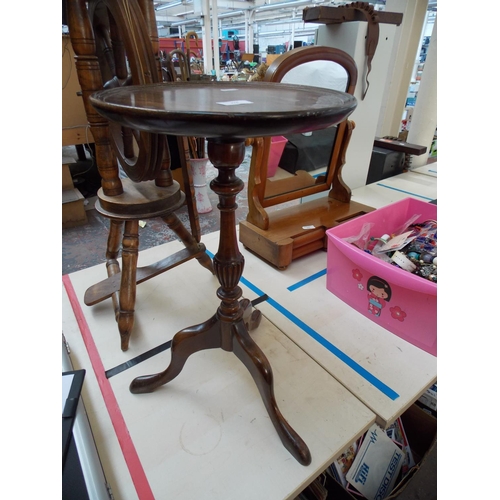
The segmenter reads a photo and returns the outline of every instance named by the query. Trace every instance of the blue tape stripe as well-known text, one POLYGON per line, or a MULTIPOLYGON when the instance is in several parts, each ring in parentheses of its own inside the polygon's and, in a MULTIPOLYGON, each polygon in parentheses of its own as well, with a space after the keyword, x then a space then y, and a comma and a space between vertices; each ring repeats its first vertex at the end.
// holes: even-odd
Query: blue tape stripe
MULTIPOLYGON (((357 373, 392 400, 397 399, 400 395, 393 390, 336 347, 301 320, 273 299, 269 297, 267 302, 306 333, 346 364, 357 373)), ((260 297, 266 293, 242 276, 239 282, 244 285, 260 297)), ((208 250, 207 253, 214 257, 208 250)))
POLYGON ((325 269, 314 274, 307 278, 306 278, 287 288, 289 291, 293 291, 307 284, 324 275, 326 275, 327 270, 325 269))
POLYGON ((407 191, 397 188, 383 184, 379 183, 377 183, 377 185, 382 187, 390 189, 407 194, 414 196, 431 201, 434 198, 431 198, 421 195, 407 191))
POLYGON ((428 172, 435 173, 437 174, 437 170, 435 170, 429 169, 428 172))
POLYGON ((259 297, 266 294, 242 276, 240 279, 240 283, 244 284, 246 286, 259 296, 259 297))
POLYGON ((286 317, 302 329, 306 333, 337 357, 384 394, 392 400, 396 400, 400 395, 393 390, 369 372, 314 330, 271 298, 269 298, 268 303, 274 307, 286 317))

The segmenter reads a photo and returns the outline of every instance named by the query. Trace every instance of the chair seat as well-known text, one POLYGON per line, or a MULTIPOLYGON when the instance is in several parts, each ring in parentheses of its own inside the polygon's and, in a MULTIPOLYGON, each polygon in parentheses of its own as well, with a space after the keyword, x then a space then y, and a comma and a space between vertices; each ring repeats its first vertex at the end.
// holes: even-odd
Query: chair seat
POLYGON ((173 212, 182 206, 185 201, 185 196, 180 187, 179 183, 174 180, 172 186, 166 187, 160 187, 156 186, 155 181, 151 181, 136 183, 127 178, 121 179, 124 190, 122 194, 115 196, 106 196, 101 187, 97 194, 98 198, 95 207, 98 212, 107 217, 122 220, 136 220, 160 217, 173 212))

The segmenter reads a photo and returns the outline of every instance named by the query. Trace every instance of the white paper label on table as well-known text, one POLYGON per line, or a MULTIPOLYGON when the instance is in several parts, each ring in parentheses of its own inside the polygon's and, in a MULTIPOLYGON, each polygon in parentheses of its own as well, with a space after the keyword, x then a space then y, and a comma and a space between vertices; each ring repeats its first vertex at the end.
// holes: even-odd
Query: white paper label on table
POLYGON ((253 104, 253 102, 245 100, 233 100, 235 101, 217 102, 217 104, 219 104, 227 106, 236 105, 253 104))

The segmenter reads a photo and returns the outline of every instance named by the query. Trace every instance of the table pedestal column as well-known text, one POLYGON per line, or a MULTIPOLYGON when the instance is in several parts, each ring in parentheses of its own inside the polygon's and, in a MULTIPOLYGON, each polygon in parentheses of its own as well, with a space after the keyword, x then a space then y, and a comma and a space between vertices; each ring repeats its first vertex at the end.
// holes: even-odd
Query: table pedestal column
POLYGON ((222 302, 214 315, 204 323, 181 330, 174 335, 171 347, 171 362, 165 371, 157 374, 138 377, 131 382, 130 391, 135 394, 150 392, 172 380, 180 373, 189 355, 204 349, 219 348, 234 353, 246 367, 254 379, 273 424, 285 448, 303 465, 310 465, 311 457, 308 447, 283 417, 277 405, 274 394, 272 368, 264 354, 251 337, 243 319, 244 310, 240 300, 242 292, 238 284, 244 269, 244 258, 239 250, 236 231, 235 211, 237 207, 236 197, 245 185, 236 175, 235 171, 244 159, 245 151, 245 140, 208 139, 208 156, 214 167, 218 169, 218 175, 210 184, 211 189, 219 196, 220 224, 219 248, 213 259, 214 269, 220 284, 216 294, 222 302))

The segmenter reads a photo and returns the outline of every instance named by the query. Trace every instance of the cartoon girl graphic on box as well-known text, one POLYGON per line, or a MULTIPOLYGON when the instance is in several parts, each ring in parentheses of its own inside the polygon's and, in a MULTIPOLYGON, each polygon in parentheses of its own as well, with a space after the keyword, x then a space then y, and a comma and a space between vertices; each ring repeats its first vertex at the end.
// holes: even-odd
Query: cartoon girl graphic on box
POLYGON ((390 301, 392 292, 388 283, 380 277, 372 276, 367 280, 368 298, 368 312, 376 317, 379 317, 383 308, 385 307, 386 303, 390 301))

